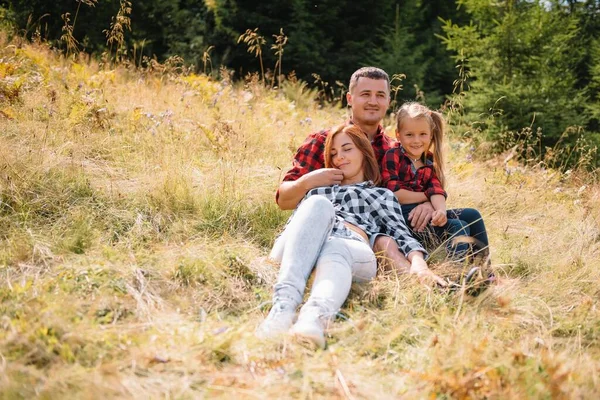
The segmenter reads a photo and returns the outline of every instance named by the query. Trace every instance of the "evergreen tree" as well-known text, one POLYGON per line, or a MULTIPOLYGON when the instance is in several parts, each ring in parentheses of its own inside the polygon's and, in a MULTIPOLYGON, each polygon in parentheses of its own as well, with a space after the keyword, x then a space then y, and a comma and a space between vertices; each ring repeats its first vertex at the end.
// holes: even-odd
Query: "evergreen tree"
POLYGON ((466 56, 473 81, 465 103, 470 121, 486 122, 483 126, 493 138, 498 139, 501 133, 508 131, 517 131, 530 126, 535 133, 539 127, 543 135, 544 146, 553 146, 568 127, 585 125, 587 120, 584 109, 587 94, 576 86, 577 79, 575 67, 581 58, 581 51, 575 44, 579 32, 576 19, 571 15, 549 9, 538 1, 526 1, 510 0, 500 3, 493 3, 483 0, 461 0, 472 19, 471 25, 458 26, 447 21, 444 27, 447 36, 445 42, 449 49, 466 56))
MULTIPOLYGON (((424 46, 417 43, 413 34, 409 30, 409 24, 403 24, 404 20, 414 20, 418 10, 414 7, 405 6, 401 9, 400 5, 396 5, 396 9, 393 29, 385 28, 380 32, 383 42, 383 46, 372 51, 374 63, 384 69, 392 77, 396 75, 404 75, 405 77, 402 82, 402 91, 393 93, 394 100, 400 104, 405 101, 414 100, 417 96, 417 88, 423 88, 423 84, 426 62, 423 58, 424 46)), ((393 85, 397 85, 401 82, 392 82, 393 85)))
POLYGON ((385 27, 380 29, 379 33, 383 46, 374 48, 372 52, 373 63, 380 66, 392 75, 397 74, 407 75, 402 84, 403 90, 398 92, 397 101, 400 102, 417 99, 426 103, 432 107, 437 108, 443 103, 447 94, 451 93, 453 88, 452 83, 456 74, 450 52, 445 47, 438 37, 442 32, 442 25, 440 18, 451 19, 455 21, 463 21, 465 17, 463 11, 457 8, 454 1, 446 1, 433 0, 428 2, 416 1, 406 1, 396 2, 396 11, 394 15, 387 17, 385 27))

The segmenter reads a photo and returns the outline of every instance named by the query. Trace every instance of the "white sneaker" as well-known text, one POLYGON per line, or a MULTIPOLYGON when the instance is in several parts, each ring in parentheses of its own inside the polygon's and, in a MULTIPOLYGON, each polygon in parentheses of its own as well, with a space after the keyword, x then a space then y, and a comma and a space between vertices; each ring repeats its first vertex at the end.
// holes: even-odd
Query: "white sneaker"
POLYGON ((318 314, 314 313, 301 313, 299 318, 290 331, 299 342, 310 347, 324 349, 326 342, 324 334, 324 324, 318 314))
POLYGON ((271 338, 288 332, 294 321, 296 315, 295 308, 293 305, 287 302, 276 302, 274 304, 265 320, 260 324, 255 333, 257 337, 264 339, 271 338))

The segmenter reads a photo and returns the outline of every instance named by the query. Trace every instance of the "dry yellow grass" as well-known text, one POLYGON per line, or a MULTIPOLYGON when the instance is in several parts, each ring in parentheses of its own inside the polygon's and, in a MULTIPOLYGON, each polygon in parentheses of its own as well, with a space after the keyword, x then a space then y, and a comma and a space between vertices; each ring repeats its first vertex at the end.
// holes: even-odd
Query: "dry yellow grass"
POLYGON ((95 63, 64 62, 42 45, 12 44, 1 38, 0 45, 0 128, 0 393, 2 398, 418 398, 595 398, 599 397, 600 343, 600 186, 587 176, 526 168, 502 158, 468 161, 469 145, 453 139, 450 160, 449 207, 474 206, 483 212, 492 244, 492 262, 500 283, 476 298, 428 289, 409 277, 380 274, 372 284, 355 288, 331 332, 326 351, 311 352, 286 339, 281 342, 259 342, 252 333, 265 314, 276 270, 261 260, 287 216, 274 206, 274 191, 297 146, 308 132, 338 123, 346 115, 341 109, 318 109, 301 97, 297 103, 252 81, 246 85, 160 71, 100 70, 95 63))

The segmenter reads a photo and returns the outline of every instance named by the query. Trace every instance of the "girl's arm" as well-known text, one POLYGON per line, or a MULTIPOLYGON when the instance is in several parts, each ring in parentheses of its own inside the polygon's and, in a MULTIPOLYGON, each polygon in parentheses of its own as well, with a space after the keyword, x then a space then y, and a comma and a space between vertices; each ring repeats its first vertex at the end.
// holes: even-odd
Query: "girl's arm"
POLYGON ((446 200, 444 196, 443 195, 435 194, 437 195, 432 195, 429 200, 430 200, 435 210, 438 211, 446 212, 446 200))
MULTIPOLYGON (((416 192, 405 189, 400 189, 396 191, 395 190, 394 194, 400 204, 407 204, 422 203, 428 201, 427 197, 424 192, 416 192)), ((434 208, 435 210, 435 205, 434 208)))
POLYGON ((439 194, 430 196, 430 200, 435 210, 432 216, 431 224, 434 226, 442 226, 446 225, 447 221, 446 206, 446 200, 444 196, 439 194))

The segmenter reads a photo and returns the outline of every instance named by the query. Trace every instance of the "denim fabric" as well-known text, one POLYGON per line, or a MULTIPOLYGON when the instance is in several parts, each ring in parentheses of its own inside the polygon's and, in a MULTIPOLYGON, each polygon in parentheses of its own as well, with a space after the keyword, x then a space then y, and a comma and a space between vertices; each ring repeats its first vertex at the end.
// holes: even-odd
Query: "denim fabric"
POLYGON ((316 195, 308 198, 302 202, 282 234, 276 241, 269 257, 281 263, 279 274, 275 287, 274 302, 291 302, 296 306, 301 303, 306 285, 311 272, 316 265, 316 273, 309 301, 312 306, 318 306, 325 313, 336 313, 344 302, 349 292, 352 280, 359 281, 368 281, 376 275, 376 258, 369 245, 357 234, 355 238, 344 238, 330 235, 335 218, 335 212, 332 203, 324 197, 316 195))
POLYGON ((337 237, 329 237, 323 248, 317 261, 315 277, 309 298, 302 308, 301 313, 310 308, 319 307, 321 317, 332 318, 337 313, 345 301, 350 291, 352 281, 362 283, 367 282, 375 277, 377 269, 376 258, 372 250, 366 242, 337 237))
MULTIPOLYGON (((434 227, 429 225, 425 232, 414 232, 409 221, 409 227, 417 239, 423 243, 427 247, 437 243, 429 243, 434 242, 446 241, 447 251, 451 254, 461 258, 472 246, 475 251, 487 249, 489 245, 486 229, 482 216, 476 209, 468 208, 461 208, 447 210, 448 223, 442 227, 434 227), (460 236, 466 236, 474 239, 472 244, 460 242, 460 236), (452 242, 455 237, 457 239, 457 243, 452 242)), ((408 221, 408 215, 418 204, 401 205, 404 218, 408 221)))
POLYGON ((269 257, 280 262, 280 269, 278 279, 275 285, 274 302, 281 301, 289 301, 297 306, 301 303, 308 278, 314 267, 322 248, 330 234, 335 220, 335 212, 332 203, 322 196, 312 196, 301 203, 284 231, 276 241, 269 257))

